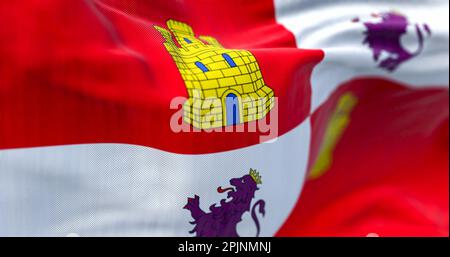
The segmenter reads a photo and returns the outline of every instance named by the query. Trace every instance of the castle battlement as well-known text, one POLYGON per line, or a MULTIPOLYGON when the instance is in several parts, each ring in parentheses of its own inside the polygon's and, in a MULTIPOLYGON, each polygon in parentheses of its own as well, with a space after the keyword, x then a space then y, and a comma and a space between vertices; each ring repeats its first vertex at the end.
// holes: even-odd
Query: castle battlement
POLYGON ((248 50, 225 49, 215 38, 208 36, 202 36, 196 37, 192 28, 184 23, 172 20, 167 20, 167 29, 158 26, 154 26, 165 39, 164 46, 172 57, 184 81, 190 98, 183 105, 184 121, 189 123, 198 128, 211 128, 232 125, 261 119, 269 112, 274 105, 274 94, 272 89, 265 84, 256 58, 248 50))

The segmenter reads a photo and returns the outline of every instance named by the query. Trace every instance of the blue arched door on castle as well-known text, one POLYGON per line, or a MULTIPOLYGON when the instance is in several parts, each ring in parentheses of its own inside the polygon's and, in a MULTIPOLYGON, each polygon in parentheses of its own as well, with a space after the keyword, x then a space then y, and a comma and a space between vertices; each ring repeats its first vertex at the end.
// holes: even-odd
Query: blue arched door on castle
POLYGON ((240 116, 239 111, 239 107, 238 98, 234 93, 230 93, 226 96, 225 100, 226 120, 226 126, 238 124, 240 123, 239 116, 240 116))

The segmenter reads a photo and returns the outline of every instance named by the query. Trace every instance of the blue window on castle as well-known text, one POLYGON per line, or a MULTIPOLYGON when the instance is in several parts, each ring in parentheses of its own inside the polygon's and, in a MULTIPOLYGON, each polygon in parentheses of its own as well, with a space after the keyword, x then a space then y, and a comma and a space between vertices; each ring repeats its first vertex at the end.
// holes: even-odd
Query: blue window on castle
POLYGON ((189 44, 193 42, 187 38, 184 38, 184 41, 189 44))
POLYGON ((221 55, 223 56, 223 57, 229 65, 231 67, 236 67, 236 65, 232 58, 227 54, 225 53, 221 55))
POLYGON ((237 95, 233 93, 229 93, 225 98, 226 114, 226 124, 227 126, 231 125, 235 125, 240 123, 239 116, 240 116, 239 109, 239 104, 237 95))
POLYGON ((195 64, 198 68, 204 72, 205 72, 209 71, 207 67, 202 63, 198 61, 196 62, 195 63, 195 64))

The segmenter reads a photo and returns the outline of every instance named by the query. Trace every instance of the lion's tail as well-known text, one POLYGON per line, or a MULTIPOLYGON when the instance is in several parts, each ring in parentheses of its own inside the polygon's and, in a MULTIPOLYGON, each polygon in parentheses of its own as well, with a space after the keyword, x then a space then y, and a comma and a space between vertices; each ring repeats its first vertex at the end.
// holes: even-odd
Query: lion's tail
MULTIPOLYGON (((413 52, 413 56, 415 56, 421 53, 424 47, 424 36, 420 27, 419 24, 416 24, 415 26, 416 32, 418 39, 418 43, 419 43, 418 47, 414 53, 413 52)), ((425 27, 426 29, 428 28, 426 27, 425 27)))
POLYGON ((252 218, 255 223, 257 230, 256 238, 257 236, 258 238, 260 231, 260 226, 259 221, 256 215, 256 207, 259 206, 258 212, 264 217, 265 213, 265 203, 263 200, 259 200, 253 205, 251 213, 252 218))

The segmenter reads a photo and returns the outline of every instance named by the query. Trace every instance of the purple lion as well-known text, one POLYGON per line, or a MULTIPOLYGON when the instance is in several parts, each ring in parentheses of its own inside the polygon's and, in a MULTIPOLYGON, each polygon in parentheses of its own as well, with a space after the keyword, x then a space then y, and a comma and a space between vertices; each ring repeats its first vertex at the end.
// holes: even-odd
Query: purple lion
MULTIPOLYGON (((402 63, 416 56, 422 52, 424 45, 424 38, 422 30, 425 30, 429 37, 431 34, 431 30, 427 24, 423 24, 421 28, 420 24, 415 24, 415 28, 418 41, 418 48, 413 52, 408 51, 401 45, 401 37, 407 33, 407 28, 409 24, 408 19, 404 16, 398 13, 392 12, 386 12, 388 13, 374 14, 371 16, 376 17, 381 17, 381 22, 377 23, 364 22, 366 29, 364 33, 366 36, 362 44, 367 44, 372 49, 373 55, 373 59, 378 62, 382 51, 388 52, 389 56, 378 63, 379 67, 388 71, 392 72, 402 63)), ((352 21, 359 22, 358 17, 352 21)))
MULTIPOLYGON (((234 178, 230 180, 231 187, 226 188, 218 187, 217 189, 218 193, 223 193, 228 191, 227 198, 220 201, 220 207, 213 203, 209 208, 210 212, 204 212, 200 207, 199 196, 195 195, 194 198, 188 198, 188 201, 184 208, 190 211, 194 221, 189 222, 196 226, 188 233, 196 233, 196 237, 238 237, 237 229, 237 225, 241 220, 242 215, 246 212, 250 210, 251 202, 254 197, 256 190, 258 190, 257 184, 261 184, 261 180, 259 175, 256 171, 251 169, 249 174, 239 178, 234 178)), ((265 214, 265 202, 259 199, 253 206, 251 212, 252 219, 255 223, 257 231, 256 236, 259 236, 260 230, 260 225, 256 213, 256 208, 259 207, 258 212, 264 216, 265 214)))

